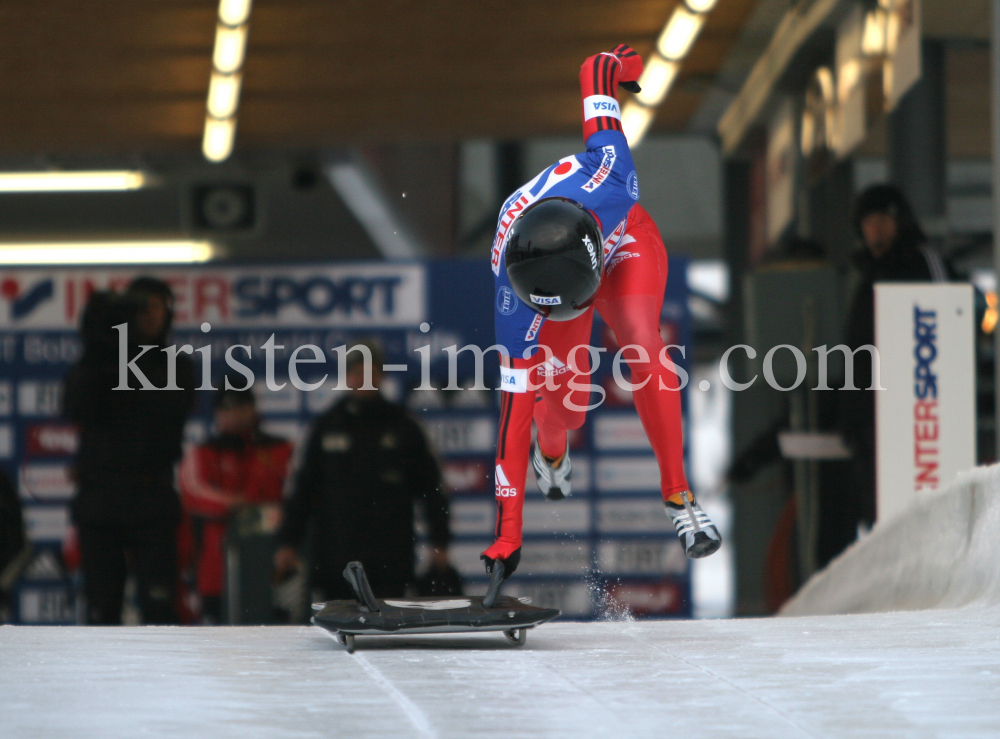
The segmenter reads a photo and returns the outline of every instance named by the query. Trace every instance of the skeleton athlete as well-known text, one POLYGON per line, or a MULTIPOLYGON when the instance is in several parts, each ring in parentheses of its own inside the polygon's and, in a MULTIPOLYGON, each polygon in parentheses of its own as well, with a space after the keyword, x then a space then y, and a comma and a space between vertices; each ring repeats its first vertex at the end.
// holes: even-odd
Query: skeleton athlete
POLYGON ((621 45, 586 59, 580 71, 586 151, 556 162, 510 196, 502 208, 490 259, 495 278, 495 326, 497 343, 508 351, 501 370, 502 393, 495 471, 497 513, 494 543, 482 555, 489 572, 496 560, 503 560, 505 575, 512 574, 520 559, 524 489, 529 453, 541 491, 553 501, 571 494, 571 470, 567 431, 582 426, 589 401, 589 386, 571 380, 590 373, 590 353, 584 349, 590 339, 594 308, 612 329, 630 369, 634 403, 658 462, 663 500, 688 558, 709 556, 721 546, 721 535, 691 495, 683 467, 681 404, 677 377, 664 351, 658 327, 668 272, 667 254, 654 221, 639 204, 639 182, 622 126, 616 94, 618 85, 637 92, 643 61, 629 46, 621 45), (537 427, 537 441, 531 450, 531 422, 537 427))

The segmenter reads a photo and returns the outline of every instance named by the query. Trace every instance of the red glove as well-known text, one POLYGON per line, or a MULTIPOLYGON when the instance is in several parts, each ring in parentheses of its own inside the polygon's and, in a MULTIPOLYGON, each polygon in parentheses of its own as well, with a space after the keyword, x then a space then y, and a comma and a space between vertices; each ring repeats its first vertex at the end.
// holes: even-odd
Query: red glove
POLYGON ((638 93, 641 89, 637 83, 643 71, 643 63, 641 57, 629 46, 625 44, 620 44, 609 52, 619 60, 621 67, 617 79, 620 86, 633 93, 638 93))
POLYGON ((581 67, 580 74, 581 93, 583 98, 584 140, 588 140, 594 133, 606 130, 622 131, 620 120, 620 108, 616 99, 617 88, 620 83, 627 89, 634 92, 640 90, 636 82, 641 74, 643 67, 641 57, 627 45, 622 44, 609 52, 604 52, 588 58, 581 67))

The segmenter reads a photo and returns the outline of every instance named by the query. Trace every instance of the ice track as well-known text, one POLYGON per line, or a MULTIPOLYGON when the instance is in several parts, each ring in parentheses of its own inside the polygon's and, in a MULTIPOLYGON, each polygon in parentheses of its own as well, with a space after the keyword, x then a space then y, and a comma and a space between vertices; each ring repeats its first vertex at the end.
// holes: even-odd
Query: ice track
POLYGON ((524 648, 511 647, 499 634, 358 638, 358 651, 351 656, 317 627, 217 628, 103 628, 0 627, 0 735, 7 739, 58 737, 232 737, 242 739, 282 737, 629 737, 761 738, 808 737, 1000 737, 1000 608, 977 608, 868 615, 718 621, 552 624, 533 629, 524 648))

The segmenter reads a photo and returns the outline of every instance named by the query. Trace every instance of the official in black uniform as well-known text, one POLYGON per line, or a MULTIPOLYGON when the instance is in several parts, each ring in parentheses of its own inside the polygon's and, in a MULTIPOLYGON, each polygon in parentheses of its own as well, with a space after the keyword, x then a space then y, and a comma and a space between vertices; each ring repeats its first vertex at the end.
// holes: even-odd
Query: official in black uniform
POLYGON ((346 382, 352 391, 314 421, 286 500, 274 567, 280 576, 298 568, 301 551, 311 531, 310 585, 324 599, 351 599, 352 593, 342 574, 349 561, 362 561, 376 597, 396 597, 404 595, 407 584, 413 580, 415 563, 414 501, 423 501, 433 548, 432 569, 448 570, 447 547, 450 539, 448 502, 442 492, 440 469, 418 424, 403 407, 384 398, 377 389, 382 373, 382 356, 376 344, 364 343, 371 356, 371 389, 364 389, 365 365, 361 351, 351 351, 347 356, 346 382))
MULTIPOLYGON (((865 345, 874 344, 875 321, 874 284, 882 282, 945 282, 951 277, 950 270, 938 251, 928 241, 902 192, 893 185, 873 185, 859 195, 855 207, 855 230, 864 247, 854 255, 858 278, 849 309, 845 329, 845 342, 852 352, 865 345)), ((872 382, 872 365, 866 352, 860 352, 854 362, 854 384, 858 391, 838 392, 840 429, 852 453, 849 481, 832 485, 823 493, 820 504, 820 526, 816 556, 822 567, 855 540, 859 523, 871 527, 875 518, 875 392, 868 389, 872 382)))
POLYGON ((168 284, 151 276, 134 279, 125 294, 95 293, 83 315, 84 354, 65 379, 65 414, 79 426, 79 443, 74 469, 78 491, 72 505, 73 519, 77 527, 89 625, 120 624, 128 555, 131 559, 137 580, 139 604, 145 624, 170 624, 178 621, 174 605, 177 576, 176 540, 181 508, 174 482, 174 466, 180 457, 183 428, 194 403, 195 373, 190 358, 182 354, 176 357, 176 389, 168 390, 168 353, 159 350, 166 345, 172 321, 173 296, 168 284), (119 383, 119 334, 112 326, 128 323, 128 360, 140 353, 139 345, 152 345, 133 364, 156 389, 140 389, 140 379, 128 372, 130 390, 113 390, 119 383))

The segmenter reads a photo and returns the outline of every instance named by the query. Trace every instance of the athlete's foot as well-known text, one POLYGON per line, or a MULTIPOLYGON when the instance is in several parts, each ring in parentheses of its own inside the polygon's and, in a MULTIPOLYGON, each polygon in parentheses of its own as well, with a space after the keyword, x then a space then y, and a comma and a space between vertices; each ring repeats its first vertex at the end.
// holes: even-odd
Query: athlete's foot
POLYGON ((541 451, 540 446, 536 441, 532 458, 533 467, 535 471, 537 484, 541 492, 550 500, 560 500, 571 495, 571 465, 567 440, 566 450, 558 459, 552 460, 541 451))
POLYGON ((693 559, 709 556, 721 547, 721 537, 716 527, 705 513, 695 501, 693 495, 687 490, 670 496, 664 503, 668 515, 672 520, 687 557, 693 559))

